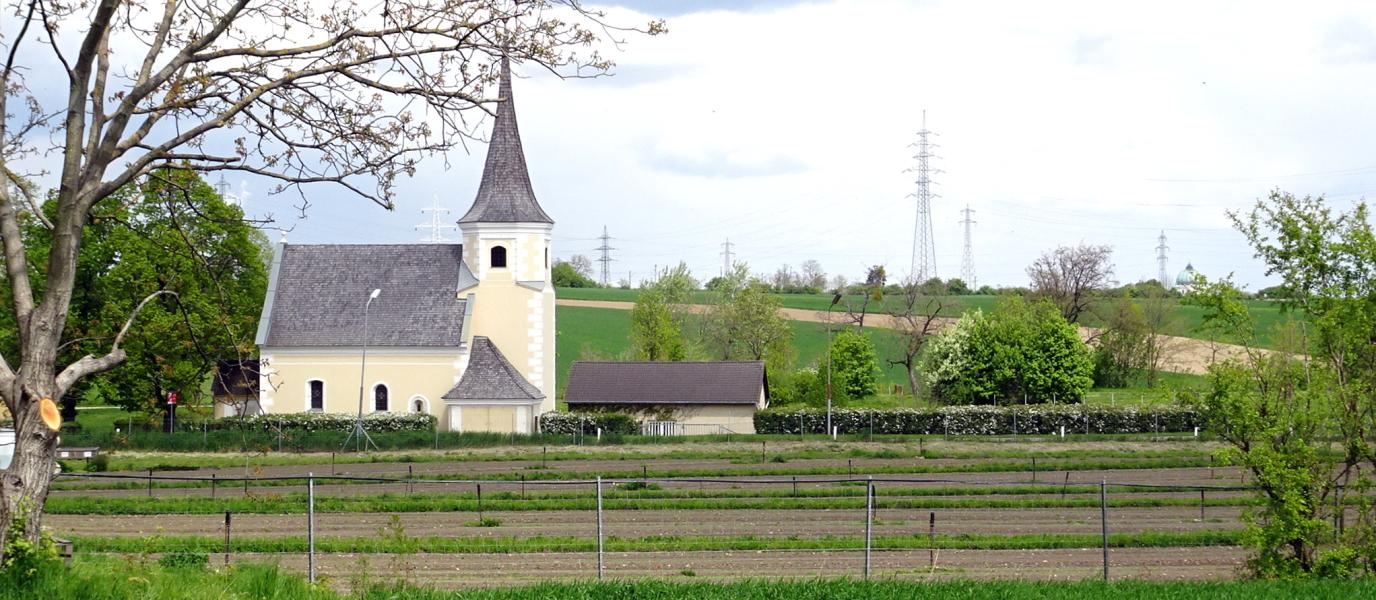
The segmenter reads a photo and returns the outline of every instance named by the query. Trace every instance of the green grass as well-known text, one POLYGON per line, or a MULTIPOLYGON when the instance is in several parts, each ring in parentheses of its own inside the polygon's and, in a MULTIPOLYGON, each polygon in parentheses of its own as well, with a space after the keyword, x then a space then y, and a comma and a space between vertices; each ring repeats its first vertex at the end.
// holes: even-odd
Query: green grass
MULTIPOLYGON (((316 512, 326 513, 476 512, 483 511, 523 512, 532 511, 590 511, 596 507, 592 491, 541 494, 536 490, 524 497, 517 491, 487 492, 480 507, 474 493, 430 492, 422 494, 385 493, 370 495, 316 496, 316 512)), ((761 509, 864 510, 863 486, 850 486, 851 493, 803 488, 795 495, 787 486, 772 490, 666 490, 662 492, 604 491, 604 507, 608 510, 757 510, 761 509)), ((1055 485, 970 488, 959 486, 926 489, 878 487, 880 508, 920 510, 943 509, 995 509, 1070 508, 1099 507, 1098 486, 1066 485, 1065 496, 1059 495, 1061 488, 1055 485), (1043 494, 1039 497, 1026 497, 1017 494, 1043 494)), ((298 492, 217 498, 177 496, 156 498, 139 496, 119 497, 50 496, 44 506, 48 514, 99 515, 216 514, 228 511, 244 514, 301 514, 307 511, 307 495, 298 492)), ((1193 495, 1163 495, 1175 489, 1154 490, 1163 494, 1144 495, 1141 489, 1110 486, 1109 505, 1113 507, 1140 507, 1199 506, 1200 500, 1193 495)), ((1208 507, 1249 506, 1256 502, 1251 496, 1213 492, 1203 502, 1208 507)))
POLYGON ((17 581, 0 581, 0 600, 61 599, 92 600, 130 600, 150 598, 192 600, 251 598, 258 600, 504 600, 583 600, 597 598, 651 600, 924 600, 1065 600, 1083 598, 1111 598, 1125 600, 1292 600, 1298 598, 1319 600, 1370 597, 1376 593, 1376 582, 1329 580, 1190 582, 1096 581, 1064 582, 984 581, 905 581, 884 577, 871 581, 847 579, 744 580, 735 582, 644 580, 585 581, 506 588, 487 588, 455 591, 428 589, 391 581, 384 575, 374 575, 372 585, 354 585, 347 595, 326 585, 310 586, 302 576, 275 566, 244 564, 211 571, 164 568, 149 560, 99 556, 82 558, 69 569, 54 565, 17 581))
MULTIPOLYGON (((324 553, 357 553, 408 554, 415 553, 460 554, 570 552, 591 552, 597 549, 596 539, 591 537, 549 536, 525 537, 413 537, 385 534, 378 537, 316 537, 316 551, 324 553)), ((603 539, 606 552, 679 552, 702 551, 863 550, 865 542, 861 536, 771 537, 746 535, 728 536, 665 536, 630 538, 611 536, 603 539)), ((871 547, 878 549, 1053 549, 1098 547, 1103 542, 1099 534, 936 535, 934 545, 925 533, 900 536, 875 535, 871 547)), ((214 552, 224 550, 224 538, 216 536, 178 536, 110 537, 74 536, 72 542, 86 552, 156 553, 184 550, 214 552)), ((1112 534, 1109 539, 1110 548, 1229 546, 1239 544, 1242 530, 1212 530, 1188 532, 1112 534)), ((231 540, 232 552, 271 553, 299 553, 309 549, 305 536, 284 536, 270 538, 238 537, 231 540)))

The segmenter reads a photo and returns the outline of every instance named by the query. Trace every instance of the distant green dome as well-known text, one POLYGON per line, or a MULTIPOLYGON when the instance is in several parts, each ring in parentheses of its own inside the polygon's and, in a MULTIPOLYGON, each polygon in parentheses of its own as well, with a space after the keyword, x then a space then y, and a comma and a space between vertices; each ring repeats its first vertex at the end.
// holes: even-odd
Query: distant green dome
POLYGON ((1191 264, 1187 264, 1186 268, 1176 277, 1175 284, 1178 286, 1191 286, 1198 283, 1200 275, 1191 264))

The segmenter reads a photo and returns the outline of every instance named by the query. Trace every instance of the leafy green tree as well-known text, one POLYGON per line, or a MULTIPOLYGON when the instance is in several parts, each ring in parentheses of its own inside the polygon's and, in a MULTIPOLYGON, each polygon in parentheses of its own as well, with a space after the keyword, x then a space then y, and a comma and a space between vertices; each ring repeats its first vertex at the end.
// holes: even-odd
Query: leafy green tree
POLYGON ((875 346, 868 334, 850 329, 844 329, 835 334, 831 343, 830 354, 832 365, 833 390, 840 392, 839 396, 857 399, 872 396, 878 392, 878 380, 880 372, 875 346))
POLYGON ((1120 297, 1107 308, 1106 323, 1096 341, 1093 354, 1094 364, 1094 381, 1097 386, 1119 388, 1128 387, 1145 373, 1150 357, 1149 333, 1147 319, 1143 309, 1125 295, 1120 297))
POLYGON ((968 313, 960 319, 956 327, 939 335, 925 359, 928 385, 933 397, 949 403, 966 403, 982 401, 1078 401, 1092 385, 1093 366, 1089 349, 1055 306, 1047 302, 1028 303, 1015 296, 1003 298, 994 311, 986 315, 979 311, 968 313))
POLYGON ((1216 337, 1244 344, 1246 358, 1210 367, 1210 388, 1195 399, 1208 417, 1209 430, 1229 444, 1224 456, 1250 474, 1259 503, 1244 515, 1248 525, 1245 542, 1254 552, 1248 563, 1255 575, 1267 577, 1376 575, 1376 515, 1370 495, 1376 468, 1376 353, 1376 243, 1365 203, 1359 203, 1349 212, 1336 213, 1322 198, 1297 198, 1277 190, 1247 213, 1229 214, 1272 274, 1280 276, 1288 293, 1283 304, 1304 320, 1288 323, 1270 336, 1281 348, 1270 353, 1255 350, 1255 325, 1239 291, 1229 282, 1203 283, 1186 296, 1186 302, 1204 308, 1206 325, 1216 337), (1355 500, 1356 523, 1335 533, 1333 505, 1355 500))
MULTIPOLYGON (((70 339, 60 357, 65 363, 100 351, 118 332, 126 317, 150 292, 169 290, 143 307, 138 325, 124 337, 125 362, 86 382, 88 388, 73 388, 76 393, 94 389, 106 402, 131 410, 150 410, 166 406, 167 392, 177 391, 184 404, 205 404, 205 384, 219 359, 245 359, 255 356, 254 336, 266 288, 268 253, 266 238, 245 221, 241 209, 227 203, 194 172, 168 168, 154 173, 142 190, 125 188, 95 204, 91 222, 85 227, 66 330, 70 339)), ((25 238, 39 266, 51 243, 51 232, 36 219, 26 221, 25 238)), ((6 339, 7 350, 18 340, 6 339)), ((55 210, 53 201, 44 209, 55 210)))
POLYGON ((679 361, 684 359, 686 354, 681 325, 676 321, 663 291, 652 287, 641 291, 631 312, 631 345, 635 360, 660 361, 679 361))
POLYGON ((599 287, 596 282, 581 272, 571 262, 565 261, 556 261, 551 270, 551 274, 555 287, 580 288, 592 288, 599 287))

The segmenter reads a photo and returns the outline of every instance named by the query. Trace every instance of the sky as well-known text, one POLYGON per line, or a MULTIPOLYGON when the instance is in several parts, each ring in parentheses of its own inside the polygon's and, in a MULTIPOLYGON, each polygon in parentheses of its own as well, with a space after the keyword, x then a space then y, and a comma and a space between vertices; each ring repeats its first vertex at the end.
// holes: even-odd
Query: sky
MULTIPOLYGON (((586 255, 595 260, 603 227, 611 237, 611 279, 639 281, 665 265, 684 261, 701 280, 719 274, 724 242, 758 274, 814 258, 830 273, 856 280, 868 265, 883 264, 895 279, 910 274, 915 214, 912 147, 924 118, 937 143, 932 210, 939 277, 960 276, 963 240, 960 209, 974 210, 971 246, 979 285, 1026 286, 1025 266, 1056 245, 1103 244, 1113 246, 1117 280, 1127 283, 1156 277, 1158 235, 1165 231, 1170 279, 1189 263, 1212 278, 1229 275, 1252 290, 1274 283, 1227 217, 1277 188, 1299 195, 1325 195, 1340 210, 1376 191, 1376 117, 1370 106, 1376 87, 1376 5, 1369 3, 1153 2, 788 2, 623 1, 605 5, 611 20, 635 24, 663 16, 670 33, 654 38, 634 36, 612 52, 613 77, 563 80, 530 65, 515 65, 517 111, 534 187, 542 206, 555 219, 555 256, 586 255)), ((417 176, 400 182, 394 212, 330 186, 311 188, 311 211, 298 219, 289 199, 269 196, 267 183, 230 176, 231 187, 245 191, 250 214, 273 213, 293 243, 418 243, 424 208, 437 201, 452 224, 469 206, 477 189, 486 146, 473 144, 422 164, 417 176)))

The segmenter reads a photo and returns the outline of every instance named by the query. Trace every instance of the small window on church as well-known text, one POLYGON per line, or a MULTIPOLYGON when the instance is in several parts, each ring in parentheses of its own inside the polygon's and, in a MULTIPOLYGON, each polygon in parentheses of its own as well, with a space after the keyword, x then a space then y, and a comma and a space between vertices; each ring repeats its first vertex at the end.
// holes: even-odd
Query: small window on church
POLYGON ((490 266, 494 268, 503 268, 507 267, 507 252, 505 246, 495 246, 491 248, 490 257, 490 266))
POLYGON ((547 246, 544 250, 544 268, 547 269, 549 268, 549 250, 547 246))

